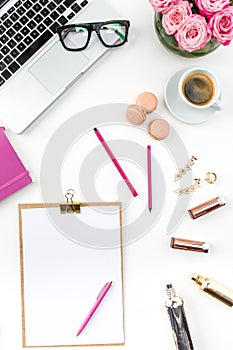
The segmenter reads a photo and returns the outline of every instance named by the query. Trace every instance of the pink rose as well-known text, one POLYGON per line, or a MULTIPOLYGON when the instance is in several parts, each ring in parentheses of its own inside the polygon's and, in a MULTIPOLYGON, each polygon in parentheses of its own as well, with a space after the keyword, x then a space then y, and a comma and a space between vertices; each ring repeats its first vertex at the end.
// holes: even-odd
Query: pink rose
POLYGON ((211 38, 211 33, 209 28, 207 25, 205 18, 198 14, 194 14, 188 17, 183 21, 176 34, 175 32, 175 37, 178 43, 179 48, 191 52, 203 48, 211 38))
POLYGON ((215 14, 210 20, 209 22, 209 26, 213 33, 214 38, 219 42, 226 46, 230 44, 230 43, 233 38, 233 7, 231 6, 230 6, 220 12, 215 14))
POLYGON ((230 6, 230 1, 228 0, 195 0, 195 2, 199 9, 199 13, 204 16, 209 17, 207 18, 212 17, 213 14, 220 11, 224 8, 230 6))
POLYGON ((190 2, 186 1, 179 0, 179 2, 172 7, 169 11, 164 14, 163 13, 162 22, 163 26, 167 34, 170 35, 175 33, 186 17, 192 14, 192 5, 190 2))
POLYGON ((175 3, 176 5, 177 0, 150 0, 150 2, 155 12, 165 13, 170 10, 173 6, 175 3))

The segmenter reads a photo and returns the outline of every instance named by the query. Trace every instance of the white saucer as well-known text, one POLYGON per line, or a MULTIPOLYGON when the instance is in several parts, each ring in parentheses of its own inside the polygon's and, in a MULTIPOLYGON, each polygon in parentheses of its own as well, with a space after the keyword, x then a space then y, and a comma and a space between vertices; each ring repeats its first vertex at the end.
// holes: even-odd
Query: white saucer
POLYGON ((185 67, 175 73, 171 76, 166 84, 164 94, 167 107, 172 114, 178 119, 183 122, 191 124, 195 124, 204 122, 211 118, 216 112, 214 109, 210 108, 203 110, 198 110, 187 105, 183 102, 178 93, 178 84, 180 77, 184 72, 188 68, 192 67, 185 67))

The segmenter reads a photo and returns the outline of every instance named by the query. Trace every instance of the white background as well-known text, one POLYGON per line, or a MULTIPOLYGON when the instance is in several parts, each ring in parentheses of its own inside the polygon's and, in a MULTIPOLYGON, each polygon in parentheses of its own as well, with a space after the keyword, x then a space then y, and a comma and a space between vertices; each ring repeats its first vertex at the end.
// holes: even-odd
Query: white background
MULTIPOLYGON (((190 155, 195 154, 199 159, 195 168, 195 176, 203 177, 207 171, 215 171, 220 178, 214 188, 205 184, 193 195, 191 204, 195 205, 222 193, 228 205, 217 212, 192 222, 188 215, 173 235, 208 241, 211 247, 210 253, 206 254, 180 251, 169 248, 170 237, 166 236, 165 231, 167 220, 170 214, 166 209, 155 227, 144 237, 124 249, 125 272, 125 349, 130 350, 151 348, 164 350, 175 349, 170 327, 164 304, 166 283, 171 280, 177 291, 185 300, 185 307, 195 349, 208 350, 231 349, 233 345, 232 325, 233 317, 233 310, 200 291, 198 287, 190 281, 189 275, 194 272, 210 276, 233 288, 232 219, 232 201, 233 197, 232 174, 232 148, 233 144, 232 129, 232 68, 233 46, 221 47, 214 53, 205 57, 192 59, 182 58, 166 51, 159 43, 155 35, 153 25, 153 11, 147 0, 112 0, 111 4, 127 19, 131 21, 129 41, 125 46, 109 53, 101 60, 77 83, 22 135, 15 135, 7 130, 7 135, 32 176, 34 184, 0 204, 0 350, 21 350, 21 308, 18 223, 17 207, 18 203, 41 202, 40 185, 40 165, 45 147, 56 129, 71 116, 84 109, 100 104, 120 102, 129 104, 134 103, 138 94, 144 91, 151 91, 158 96, 159 104, 157 112, 175 128, 183 140, 190 155), (206 123, 195 125, 184 124, 173 117, 165 106, 163 90, 167 79, 176 71, 191 64, 207 67, 215 72, 222 84, 224 106, 224 111, 217 113, 206 123)), ((170 172, 168 168, 163 169, 165 173, 170 172)))

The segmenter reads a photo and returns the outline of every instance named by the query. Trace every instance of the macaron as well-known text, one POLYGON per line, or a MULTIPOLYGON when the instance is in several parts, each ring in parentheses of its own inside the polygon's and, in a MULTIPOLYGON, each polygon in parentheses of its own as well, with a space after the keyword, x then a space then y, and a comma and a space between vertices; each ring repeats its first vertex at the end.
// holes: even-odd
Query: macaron
POLYGON ((148 126, 148 132, 151 137, 157 140, 162 140, 166 138, 169 134, 170 130, 170 126, 169 126, 168 122, 162 119, 154 119, 148 126))
POLYGON ((157 108, 158 102, 157 96, 150 92, 144 92, 139 95, 138 96, 136 100, 136 104, 140 106, 145 109, 146 113, 150 113, 154 111, 157 108))
POLYGON ((126 111, 126 116, 129 122, 135 125, 139 125, 143 123, 146 119, 146 113, 145 109, 140 106, 132 104, 130 105, 129 105, 126 111))

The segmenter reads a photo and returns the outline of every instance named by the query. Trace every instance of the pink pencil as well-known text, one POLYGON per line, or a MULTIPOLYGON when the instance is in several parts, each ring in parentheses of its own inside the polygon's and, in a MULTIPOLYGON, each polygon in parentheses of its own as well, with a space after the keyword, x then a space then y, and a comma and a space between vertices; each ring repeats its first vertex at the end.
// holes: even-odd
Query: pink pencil
POLYGON ((151 213, 152 207, 152 185, 151 168, 151 147, 149 144, 147 147, 147 162, 148 178, 148 207, 151 213))
POLYGON ((94 128, 94 131, 99 140, 111 159, 118 171, 127 185, 134 197, 136 197, 138 194, 129 180, 127 176, 121 167, 119 163, 108 146, 104 139, 100 133, 97 128, 94 128))

